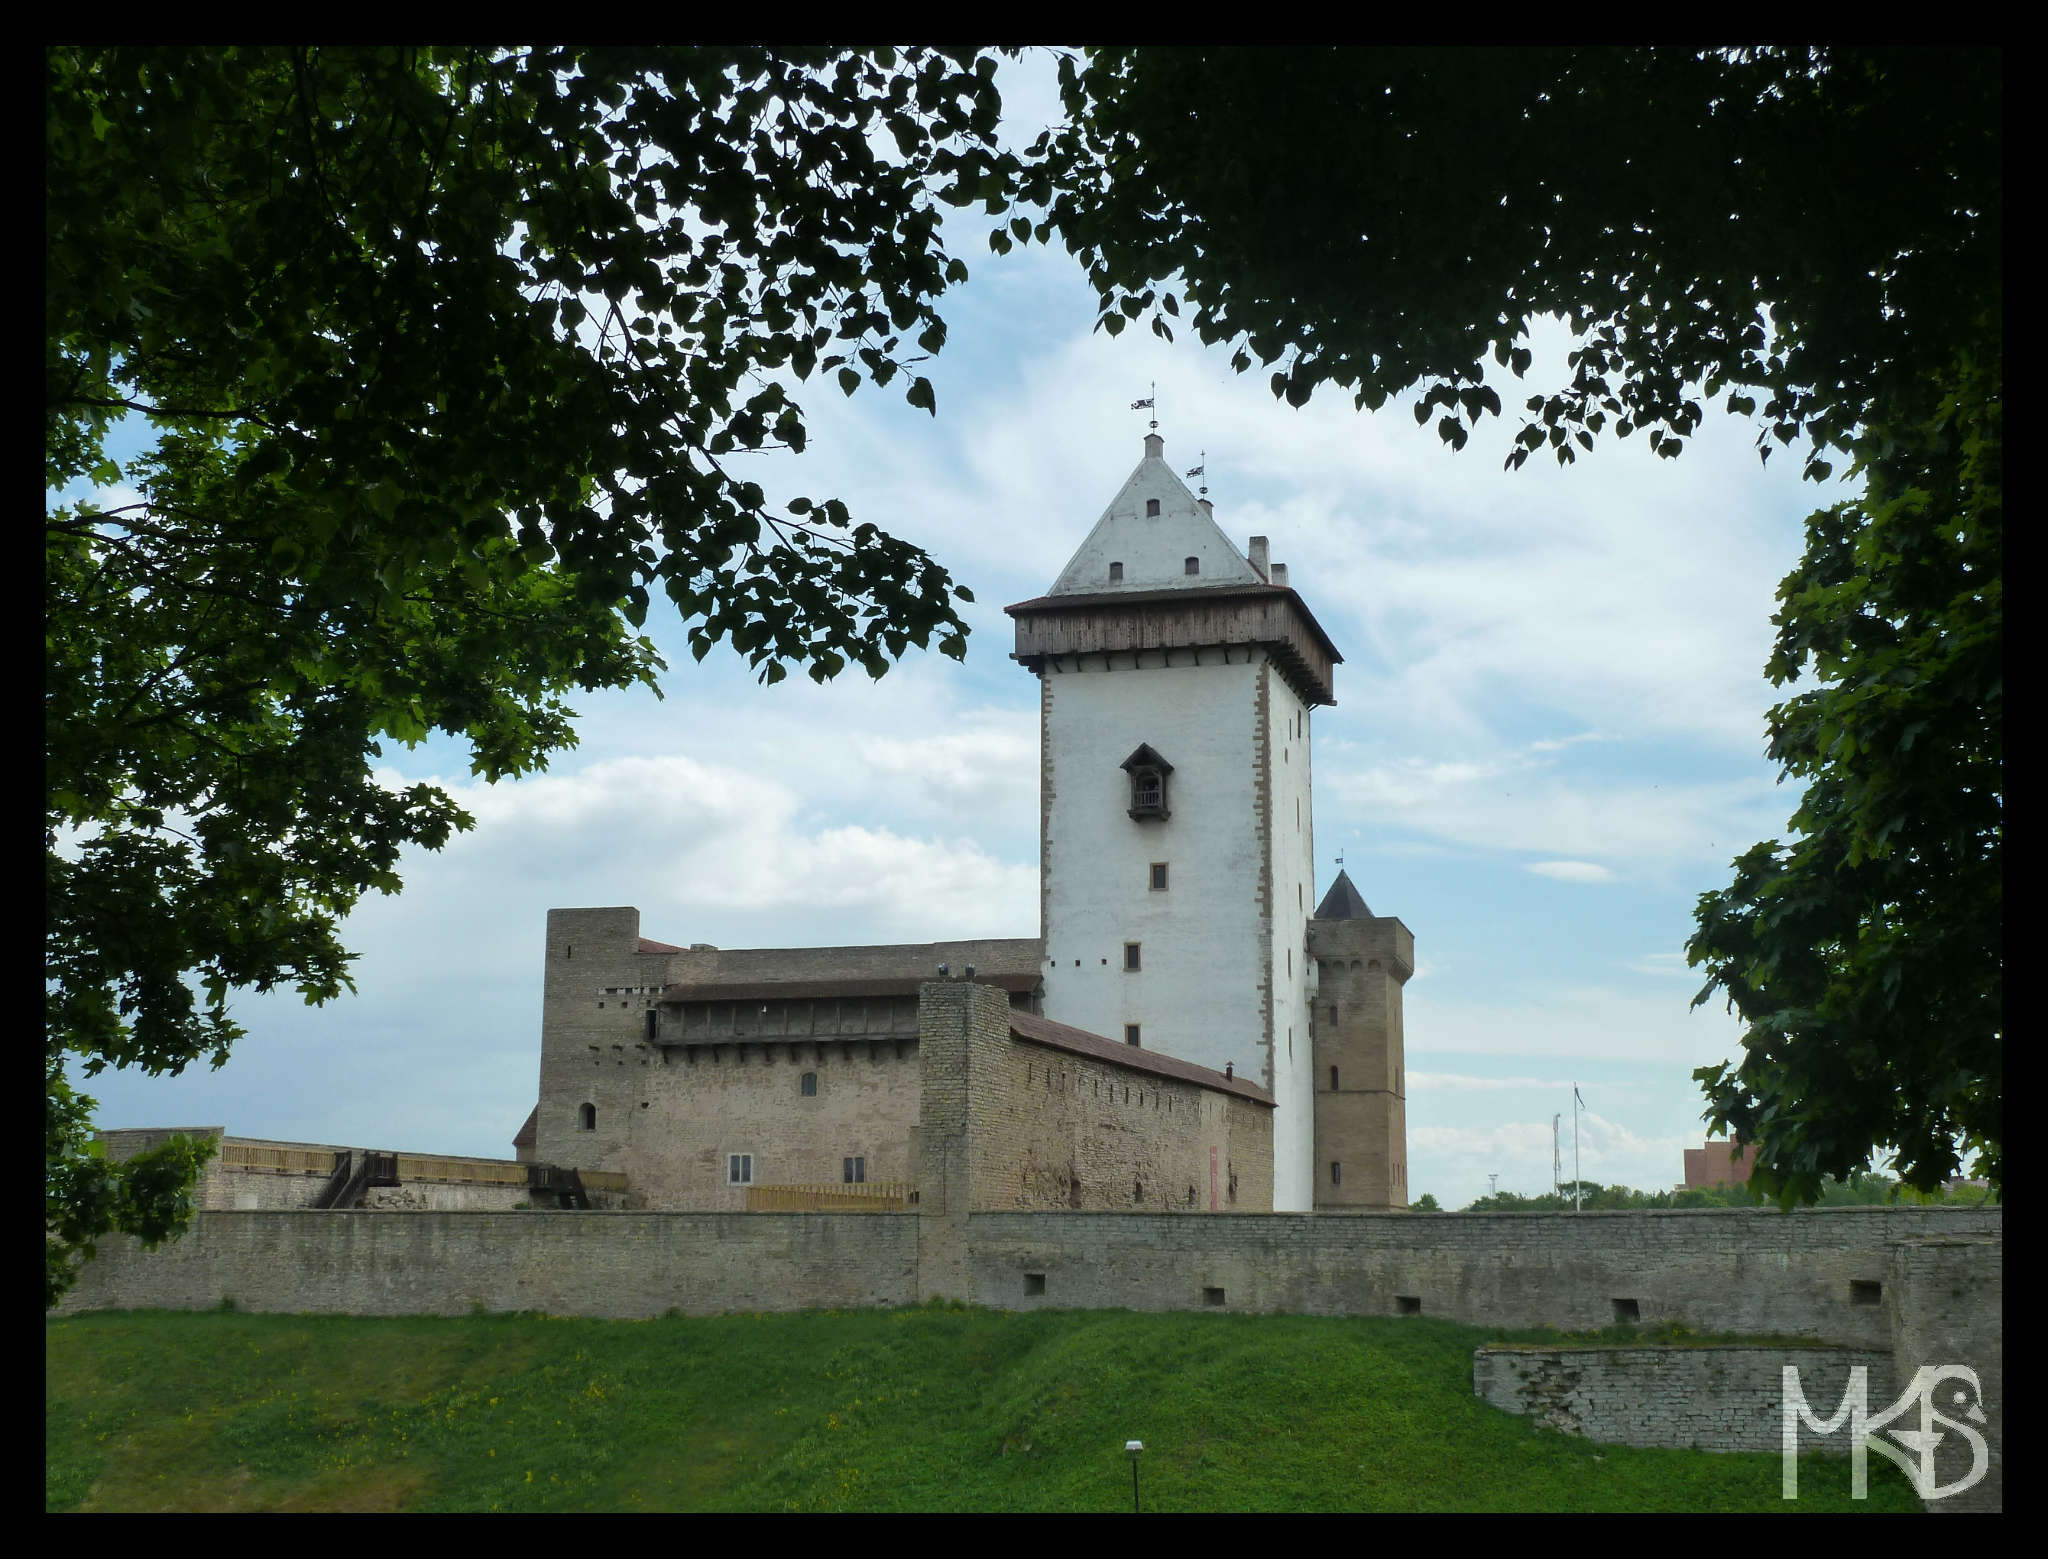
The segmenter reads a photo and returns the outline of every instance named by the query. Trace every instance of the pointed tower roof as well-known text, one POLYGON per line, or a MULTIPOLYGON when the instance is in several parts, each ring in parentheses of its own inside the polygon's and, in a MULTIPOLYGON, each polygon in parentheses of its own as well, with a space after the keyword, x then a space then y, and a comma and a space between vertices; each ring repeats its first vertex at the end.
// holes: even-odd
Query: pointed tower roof
POLYGON ((1147 434, 1144 455, 1047 594, 1052 597, 1120 592, 1176 591, 1265 585, 1263 579, 1214 521, 1209 511, 1163 460, 1163 438, 1147 434), (1187 573, 1187 559, 1196 559, 1197 573, 1187 573), (1111 564, 1121 565, 1113 580, 1111 564))
POLYGON ((1016 624, 1015 660, 1035 674, 1062 667, 1067 658, 1162 652, 1220 650, 1225 661, 1240 646, 1263 651, 1304 701, 1312 705, 1334 704, 1333 671, 1343 658, 1278 566, 1266 564, 1263 538, 1254 538, 1256 563, 1247 559, 1216 524, 1209 501, 1196 498, 1165 463, 1161 437, 1148 434, 1141 460, 1046 595, 1005 607, 1016 624))
POLYGON ((1337 877, 1316 910, 1314 918, 1320 920, 1355 919, 1376 919, 1346 872, 1340 869, 1337 877))

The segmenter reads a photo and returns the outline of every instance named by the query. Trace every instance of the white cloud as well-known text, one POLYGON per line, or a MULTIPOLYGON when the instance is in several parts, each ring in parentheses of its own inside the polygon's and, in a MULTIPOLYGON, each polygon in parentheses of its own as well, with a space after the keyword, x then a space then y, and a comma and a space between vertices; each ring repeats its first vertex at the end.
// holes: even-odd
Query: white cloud
POLYGON ((1660 976, 1692 977, 1696 972, 1687 965, 1685 954, 1681 953, 1650 953, 1629 962, 1626 967, 1637 973, 1660 976))
POLYGON ((1560 881, 1574 883, 1606 883, 1615 881, 1615 875, 1606 868, 1597 864, 1579 861, 1546 861, 1526 864, 1525 869, 1533 873, 1560 881))

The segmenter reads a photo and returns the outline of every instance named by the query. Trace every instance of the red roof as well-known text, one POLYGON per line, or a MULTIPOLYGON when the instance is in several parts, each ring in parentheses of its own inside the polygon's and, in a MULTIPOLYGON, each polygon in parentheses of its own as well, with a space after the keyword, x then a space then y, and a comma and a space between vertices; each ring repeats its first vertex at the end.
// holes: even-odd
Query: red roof
POLYGON ((1013 1008, 1010 1017, 1010 1032, 1019 1039, 1131 1069, 1150 1073, 1240 1097, 1270 1107, 1275 1104, 1274 1097, 1244 1079, 1152 1051, 1122 1043, 1013 1008))
POLYGON ((679 953, 687 950, 681 947, 656 941, 643 937, 638 939, 637 951, 642 954, 679 953))
MULTIPOLYGON (((931 976, 904 976, 768 981, 736 981, 671 984, 663 988, 659 1001, 664 1005, 686 1002, 823 999, 881 997, 915 997, 931 976)), ((1041 979, 1035 970, 977 974, 973 982, 1014 992, 1035 990, 1041 979)))

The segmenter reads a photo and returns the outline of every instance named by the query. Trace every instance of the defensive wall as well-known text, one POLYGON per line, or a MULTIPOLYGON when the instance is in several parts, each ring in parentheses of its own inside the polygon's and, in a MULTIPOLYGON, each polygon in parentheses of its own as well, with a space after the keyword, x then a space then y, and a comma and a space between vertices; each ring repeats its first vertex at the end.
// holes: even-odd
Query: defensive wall
MULTIPOLYGON (((1869 1401, 1878 1412, 1897 1395, 1890 1350, 1727 1346, 1585 1347, 1490 1346, 1475 1351, 1474 1394, 1499 1409, 1529 1416, 1553 1429, 1602 1442, 1634 1446, 1776 1453, 1783 1447, 1783 1368, 1797 1367, 1803 1396, 1826 1418, 1843 1398, 1854 1367, 1865 1369, 1869 1401)), ((1801 1449, 1844 1451, 1845 1429, 1826 1439, 1795 1427, 1801 1449)))

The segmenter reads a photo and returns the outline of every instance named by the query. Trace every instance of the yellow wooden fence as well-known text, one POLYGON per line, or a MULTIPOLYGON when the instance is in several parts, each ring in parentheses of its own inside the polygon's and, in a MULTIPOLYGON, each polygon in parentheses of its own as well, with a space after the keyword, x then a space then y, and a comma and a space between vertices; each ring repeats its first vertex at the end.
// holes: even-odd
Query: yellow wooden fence
POLYGON ((911 1183, 878 1181, 861 1183, 827 1183, 803 1185, 759 1185, 747 1187, 746 1206, 747 1211, 836 1212, 875 1212, 907 1210, 916 1200, 916 1187, 911 1183))

